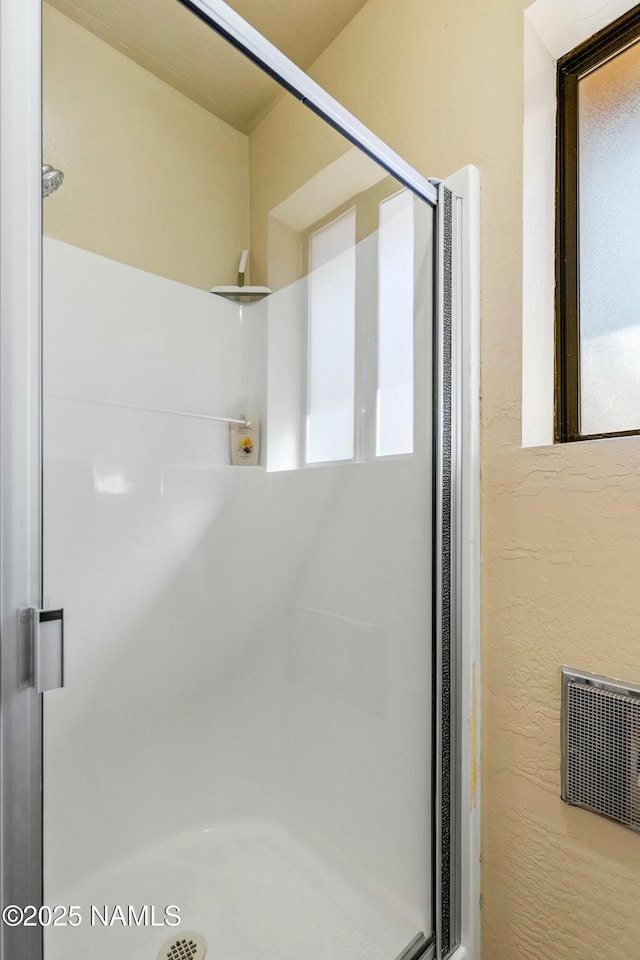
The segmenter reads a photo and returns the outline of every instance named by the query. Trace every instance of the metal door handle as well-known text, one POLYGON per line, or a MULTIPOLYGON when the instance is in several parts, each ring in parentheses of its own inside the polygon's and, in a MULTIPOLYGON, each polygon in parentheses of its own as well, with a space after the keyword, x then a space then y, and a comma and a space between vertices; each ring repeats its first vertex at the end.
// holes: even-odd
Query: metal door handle
POLYGON ((29 626, 32 671, 31 684, 38 694, 64 686, 64 612, 62 608, 45 610, 32 607, 27 610, 29 626))

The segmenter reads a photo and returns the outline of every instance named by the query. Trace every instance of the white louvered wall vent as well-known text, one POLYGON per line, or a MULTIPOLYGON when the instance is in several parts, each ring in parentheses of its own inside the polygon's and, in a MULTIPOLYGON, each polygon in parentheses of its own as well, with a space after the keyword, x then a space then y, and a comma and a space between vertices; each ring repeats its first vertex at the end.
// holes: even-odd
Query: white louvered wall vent
POLYGON ((562 667, 562 800, 602 815, 640 832, 640 691, 616 680, 562 667))

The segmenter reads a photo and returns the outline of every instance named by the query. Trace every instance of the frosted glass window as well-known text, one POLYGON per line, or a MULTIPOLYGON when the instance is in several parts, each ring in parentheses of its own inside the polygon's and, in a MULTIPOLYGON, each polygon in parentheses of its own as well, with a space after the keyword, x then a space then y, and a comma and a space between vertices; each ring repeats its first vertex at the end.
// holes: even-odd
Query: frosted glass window
POLYGON ((353 209, 311 235, 309 255, 309 405, 307 422, 307 463, 352 459, 354 455, 355 326, 356 268, 355 242, 356 238, 356 213, 353 209))
POLYGON ((578 81, 579 132, 579 253, 580 431, 582 435, 640 429, 640 44, 636 43, 578 81))
POLYGON ((410 191, 404 190, 380 204, 379 214, 378 263, 378 373, 376 455, 413 453, 414 423, 414 239, 413 196, 410 191))

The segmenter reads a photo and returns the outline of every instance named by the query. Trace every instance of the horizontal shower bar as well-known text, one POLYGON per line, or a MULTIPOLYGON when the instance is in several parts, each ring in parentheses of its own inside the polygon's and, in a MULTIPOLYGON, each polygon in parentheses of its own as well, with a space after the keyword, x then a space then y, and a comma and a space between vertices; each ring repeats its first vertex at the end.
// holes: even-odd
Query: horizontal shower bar
POLYGON ((49 394, 45 396, 55 399, 101 406, 107 406, 143 412, 176 416, 236 424, 247 427, 251 426, 251 420, 244 418, 233 418, 172 409, 150 407, 139 405, 122 403, 113 401, 105 401, 81 398, 58 394, 49 394))

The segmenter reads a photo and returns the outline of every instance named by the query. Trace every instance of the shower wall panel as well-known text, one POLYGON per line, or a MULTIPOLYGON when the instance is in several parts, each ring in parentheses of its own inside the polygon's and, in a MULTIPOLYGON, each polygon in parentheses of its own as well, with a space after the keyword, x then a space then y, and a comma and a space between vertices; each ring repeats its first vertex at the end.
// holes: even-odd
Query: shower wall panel
POLYGON ((61 903, 82 889, 82 879, 164 836, 208 826, 226 817, 263 816, 276 804, 273 786, 282 741, 273 673, 277 659, 269 654, 264 631, 246 629, 255 593, 244 559, 248 550, 262 551, 248 523, 237 470, 229 466, 228 425, 188 417, 125 409, 122 404, 232 416, 237 413, 245 382, 259 393, 260 376, 251 370, 257 351, 242 346, 252 322, 240 319, 238 307, 210 295, 46 238, 44 266, 45 390, 45 596, 66 610, 66 687, 49 695, 45 707, 45 872, 47 896, 61 903))
MULTIPOLYGON (((67 686, 45 702, 45 898, 55 903, 128 894, 144 901, 146 890, 173 897, 172 877, 193 876, 196 892, 178 882, 184 915, 224 952, 244 938, 235 930, 225 939, 230 916, 254 938, 237 956, 258 956, 262 943, 295 957, 313 929, 326 957, 390 960, 421 930, 431 933, 430 857, 431 499, 431 212, 419 205, 415 262, 416 448, 411 456, 305 467, 300 430, 305 421, 306 278, 284 287, 260 304, 240 306, 52 240, 45 240, 45 592, 67 615, 67 686), (226 424, 125 408, 120 404, 220 415, 261 414, 263 424, 262 467, 230 468, 226 424), (190 913, 199 897, 207 903, 216 890, 217 906, 190 913), (262 902, 270 904, 266 926, 259 926, 262 902), (165 887, 159 883, 157 863, 166 864, 165 887), (299 919, 290 905, 300 896, 299 919)), ((47 932, 48 960, 62 958, 79 945, 103 955, 99 940, 47 932)), ((147 949, 143 931, 129 932, 117 950, 147 949)), ((370 236, 358 251, 376 246, 370 236)))
MULTIPOLYGON (((415 453, 397 457, 376 457, 374 441, 375 393, 367 382, 372 370, 359 362, 358 398, 368 400, 369 410, 357 409, 358 455, 352 462, 305 466, 309 284, 306 276, 277 290, 267 301, 267 477, 247 477, 253 490, 244 497, 265 529, 261 541, 274 546, 273 557, 259 575, 265 594, 283 598, 279 627, 284 667, 283 728, 286 741, 283 794, 289 821, 351 875, 377 888, 417 930, 430 923, 431 688, 431 572, 432 526, 431 375, 433 218, 429 207, 414 199, 414 294, 414 346, 415 453)), ((359 268, 357 318, 359 342, 375 342, 378 233, 373 233, 356 245, 359 268)))
POLYGON ((246 624, 255 636, 255 648, 264 643, 263 663, 274 654, 281 684, 278 706, 282 720, 281 797, 287 827, 315 848, 356 889, 363 889, 399 929, 397 943, 407 942, 426 925, 430 912, 430 769, 420 760, 430 756, 430 695, 426 687, 430 674, 430 562, 428 537, 430 480, 424 462, 395 461, 242 476, 244 514, 261 547, 249 555, 245 572, 255 585, 253 622, 246 624))

